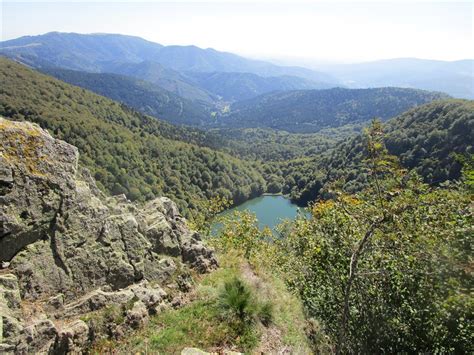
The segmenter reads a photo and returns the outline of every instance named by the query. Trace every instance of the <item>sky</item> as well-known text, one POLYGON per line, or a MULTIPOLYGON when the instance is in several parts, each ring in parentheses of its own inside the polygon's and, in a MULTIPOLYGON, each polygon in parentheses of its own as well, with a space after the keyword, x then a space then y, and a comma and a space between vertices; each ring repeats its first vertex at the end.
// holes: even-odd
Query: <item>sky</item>
POLYGON ((163 44, 192 45, 237 53, 248 57, 277 60, 281 62, 300 64, 307 62, 355 62, 404 57, 445 60, 474 58, 474 1, 421 1, 413 0, 383 1, 265 1, 175 1, 171 2, 91 1, 74 2, 66 0, 46 3, 39 1, 24 2, 8 0, 1 0, 1 41, 27 35, 36 35, 52 31, 86 33, 118 33, 138 36, 163 44))

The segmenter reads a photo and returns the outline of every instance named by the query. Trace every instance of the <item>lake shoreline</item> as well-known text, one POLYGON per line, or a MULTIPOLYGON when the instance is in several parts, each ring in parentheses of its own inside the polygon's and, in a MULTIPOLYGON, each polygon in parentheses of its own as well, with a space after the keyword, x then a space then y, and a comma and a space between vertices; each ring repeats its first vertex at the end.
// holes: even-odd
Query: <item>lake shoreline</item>
POLYGON ((265 193, 257 197, 249 200, 239 205, 235 205, 224 211, 219 215, 225 215, 233 213, 233 211, 248 211, 256 215, 261 229, 267 226, 271 229, 273 229, 285 219, 294 220, 301 212, 306 213, 303 208, 294 203, 286 196, 281 193, 265 193))

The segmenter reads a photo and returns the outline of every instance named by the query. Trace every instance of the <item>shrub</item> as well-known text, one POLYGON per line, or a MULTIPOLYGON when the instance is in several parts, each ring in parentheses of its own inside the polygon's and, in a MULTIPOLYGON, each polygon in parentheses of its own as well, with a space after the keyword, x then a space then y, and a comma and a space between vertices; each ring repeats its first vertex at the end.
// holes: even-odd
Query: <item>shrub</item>
POLYGON ((220 295, 219 302, 224 311, 242 325, 244 325, 251 322, 255 312, 255 310, 252 306, 251 297, 252 297, 249 287, 236 277, 233 279, 225 283, 222 291, 220 295))

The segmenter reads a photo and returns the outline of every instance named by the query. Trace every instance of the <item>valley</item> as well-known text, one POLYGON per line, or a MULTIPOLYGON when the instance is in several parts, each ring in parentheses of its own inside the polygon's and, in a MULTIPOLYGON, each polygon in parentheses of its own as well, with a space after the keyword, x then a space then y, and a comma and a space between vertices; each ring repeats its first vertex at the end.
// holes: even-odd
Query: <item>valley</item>
POLYGON ((164 45, 133 36, 53 32, 7 40, 0 43, 0 208, 0 311, 0 352, 12 353, 184 353, 198 347, 210 352, 283 353, 472 353, 472 343, 472 221, 474 111, 471 60, 451 62, 396 59, 362 64, 321 66, 321 70, 279 65, 198 46, 164 45))

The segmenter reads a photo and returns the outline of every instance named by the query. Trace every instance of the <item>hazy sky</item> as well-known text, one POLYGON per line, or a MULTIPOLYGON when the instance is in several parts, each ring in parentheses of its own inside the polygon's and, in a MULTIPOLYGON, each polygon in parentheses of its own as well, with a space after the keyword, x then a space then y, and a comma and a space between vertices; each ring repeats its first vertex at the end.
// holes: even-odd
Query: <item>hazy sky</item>
POLYGON ((226 1, 200 2, 195 1, 147 2, 85 1, 81 2, 61 1, 45 3, 40 1, 26 2, 0 0, 2 4, 2 40, 54 31, 87 33, 102 32, 136 35, 163 44, 193 44, 205 48, 210 47, 254 57, 346 61, 358 61, 400 57, 415 57, 433 59, 453 60, 474 57, 474 4, 472 0, 461 2, 446 1, 442 2, 420 1, 344 1, 250 1, 230 2, 226 1))

